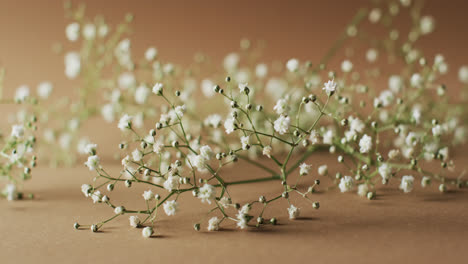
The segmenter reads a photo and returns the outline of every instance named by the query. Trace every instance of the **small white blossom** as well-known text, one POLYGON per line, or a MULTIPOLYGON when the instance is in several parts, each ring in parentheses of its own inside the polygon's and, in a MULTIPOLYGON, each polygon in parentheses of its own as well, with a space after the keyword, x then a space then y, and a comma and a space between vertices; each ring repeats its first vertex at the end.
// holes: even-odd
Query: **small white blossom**
POLYGON ((123 206, 117 206, 119 207, 115 207, 114 212, 117 216, 118 215, 123 214, 123 213, 125 209, 123 206))
POLYGON ((139 216, 130 216, 129 218, 130 226, 136 228, 140 226, 141 222, 141 220, 137 217, 139 216))
POLYGON ((173 190, 178 188, 179 187, 179 183, 180 177, 175 175, 169 175, 165 182, 164 181, 163 187, 170 192, 173 190))
POLYGON ((339 188, 341 192, 346 192, 351 191, 354 186, 354 181, 352 177, 350 176, 343 176, 345 177, 341 178, 339 185, 339 188))
POLYGON ((311 167, 311 165, 307 165, 306 163, 303 163, 299 166, 300 170, 300 175, 305 175, 309 174, 309 171, 311 167))
POLYGON ((240 140, 241 140, 242 149, 247 150, 250 143, 250 137, 248 136, 242 136, 240 140))
POLYGON ((458 79, 459 77, 460 82, 467 84, 468 84, 468 66, 465 65, 465 66, 460 67, 458 74, 458 79))
POLYGON ((225 120, 224 125, 226 133, 229 134, 233 132, 234 132, 235 128, 235 119, 233 118, 229 118, 225 120))
POLYGON ((215 231, 219 230, 219 224, 221 220, 217 217, 213 217, 209 219, 208 224, 208 228, 206 228, 210 231, 215 231))
POLYGON ((203 203, 208 202, 206 203, 211 204, 211 199, 212 201, 215 197, 215 187, 206 183, 200 188, 199 189, 198 198, 200 198, 202 202, 203 203))
POLYGON ((429 16, 423 16, 420 21, 420 30, 423 35, 426 34, 433 32, 435 26, 435 22, 433 17, 429 16))
POLYGON ((406 193, 408 193, 412 191, 413 187, 414 177, 412 176, 403 176, 401 180, 401 183, 399 187, 402 190, 406 193))
POLYGON ((16 89, 15 98, 14 96, 15 101, 22 102, 24 102, 30 95, 30 90, 28 86, 24 85, 22 85, 16 89))
POLYGON ((74 42, 78 40, 79 36, 80 29, 80 25, 77 23, 75 22, 68 25, 67 26, 65 31, 67 39, 72 42, 74 42))
POLYGON ((318 174, 322 176, 324 176, 328 174, 328 166, 326 165, 322 165, 318 167, 318 174))
POLYGON ((50 95, 53 89, 53 87, 52 83, 48 82, 41 82, 37 87, 37 92, 39 97, 43 99, 47 99, 50 95))
POLYGON ((98 168, 100 168, 100 160, 98 156, 96 155, 92 155, 94 156, 89 156, 85 164, 89 169, 90 171, 95 170, 98 168))
POLYGON ((149 47, 145 52, 145 58, 147 61, 151 61, 155 59, 158 53, 158 50, 154 47, 149 47))
POLYGON ((124 131, 131 128, 132 122, 133 117, 128 115, 127 113, 120 118, 118 125, 118 128, 123 131, 124 131))
POLYGON ((146 238, 148 238, 152 236, 154 232, 152 227, 146 227, 142 229, 142 236, 146 238))
POLYGON ((20 139, 24 137, 25 130, 23 125, 14 125, 12 126, 11 137, 15 138, 20 139))
POLYGON ((136 162, 137 162, 141 161, 143 157, 143 153, 140 150, 136 149, 132 152, 132 159, 136 162))
POLYGON ((335 80, 330 80, 326 83, 324 83, 324 85, 323 90, 324 90, 328 93, 332 93, 336 91, 337 84, 333 81, 335 80))
POLYGON ((161 83, 157 83, 153 86, 152 91, 153 93, 157 95, 162 94, 163 89, 164 85, 161 83))
POLYGON ((357 190, 358 195, 362 197, 366 197, 369 190, 368 185, 364 183, 365 184, 362 184, 358 185, 358 192, 357 190))
POLYGON ((299 62, 298 60, 293 58, 293 59, 288 60, 286 64, 286 68, 291 72, 294 72, 298 70, 299 68, 299 62))
POLYGON ((281 115, 278 119, 274 121, 274 130, 280 134, 281 135, 287 133, 290 125, 290 117, 288 116, 283 116, 281 115))
POLYGON ((362 153, 368 153, 372 148, 372 138, 366 134, 360 139, 359 144, 361 154, 362 153))
POLYGON ((300 213, 300 208, 298 208, 291 204, 289 208, 288 209, 289 219, 297 219, 299 217, 300 213))
POLYGON ((136 103, 139 104, 143 104, 147 101, 148 95, 149 97, 150 92, 149 88, 144 85, 141 85, 136 89, 134 97, 136 103))
POLYGON ((341 69, 342 71, 347 73, 352 71, 353 65, 351 61, 347 60, 346 60, 344 61, 343 61, 341 65, 341 69))
POLYGON ((167 215, 170 216, 174 216, 178 210, 178 203, 174 200, 170 200, 172 201, 166 201, 163 205, 164 210, 167 215))
POLYGON ((273 109, 275 110, 278 115, 280 115, 286 113, 288 108, 287 101, 286 99, 279 99, 273 109))
POLYGON ((87 184, 84 184, 81 186, 81 190, 83 194, 87 197, 90 196, 90 191, 92 190, 92 186, 91 186, 87 184))
POLYGON ((262 154, 268 157, 269 158, 271 158, 272 147, 270 146, 265 146, 263 149, 262 154))
POLYGON ((93 203, 97 203, 101 201, 102 195, 100 191, 97 191, 93 193, 92 192, 91 197, 93 201, 93 203))
POLYGON ((80 54, 77 52, 68 52, 65 56, 65 75, 70 79, 75 79, 79 74, 81 70, 81 61, 80 54))
POLYGON ((387 163, 383 163, 379 166, 378 171, 379 173, 382 178, 382 181, 385 181, 390 179, 391 175, 391 168, 387 163))
POLYGON ((154 197, 154 193, 150 190, 146 190, 148 191, 144 191, 143 195, 142 195, 144 199, 144 200, 149 201, 153 199, 154 197))

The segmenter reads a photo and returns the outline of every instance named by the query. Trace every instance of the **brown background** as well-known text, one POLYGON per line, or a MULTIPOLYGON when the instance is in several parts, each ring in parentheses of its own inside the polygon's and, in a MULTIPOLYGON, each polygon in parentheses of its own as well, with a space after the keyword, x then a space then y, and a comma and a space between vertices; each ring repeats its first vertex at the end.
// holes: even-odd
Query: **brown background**
MULTIPOLYGON (((27 188, 38 196, 38 200, 13 203, 0 200, 0 263, 61 262, 69 263, 120 262, 229 262, 265 263, 306 262, 412 263, 463 262, 468 257, 466 247, 468 240, 468 200, 466 191, 456 191, 441 196, 434 187, 424 191, 417 187, 414 193, 403 195, 394 187, 379 189, 380 199, 370 202, 351 194, 342 195, 332 192, 316 195, 323 207, 318 211, 307 208, 305 203, 295 198, 303 210, 304 218, 288 223, 284 204, 274 206, 267 216, 278 216, 282 224, 275 228, 232 233, 233 225, 218 233, 195 233, 190 226, 202 216, 199 201, 187 197, 180 214, 170 219, 164 218, 156 227, 160 237, 144 241, 139 230, 131 230, 126 219, 120 219, 97 234, 72 229, 73 221, 89 223, 109 217, 112 212, 99 206, 94 206, 79 193, 79 184, 91 181, 90 174, 84 167, 52 170, 43 166, 37 170, 27 188)), ((291 57, 316 61, 324 54, 359 7, 369 1, 217 1, 87 1, 90 14, 104 14, 111 23, 119 22, 128 11, 135 14, 133 45, 141 54, 148 45, 156 45, 163 59, 183 64, 189 63, 196 51, 203 51, 220 60, 228 52, 237 50, 241 37, 266 41, 266 58, 285 61, 291 57)), ((40 81, 53 79, 59 94, 70 94, 73 86, 63 75, 63 59, 51 54, 52 43, 64 41, 64 28, 67 22, 63 17, 63 1, 0 0, 0 66, 7 67, 6 95, 12 95, 17 86, 25 83, 34 86, 40 81)), ((467 62, 468 33, 466 15, 467 1, 428 1, 425 11, 437 19, 436 32, 424 40, 424 50, 429 53, 442 52, 449 63, 453 80, 460 65, 467 62)), ((267 195, 279 191, 277 184, 259 184, 242 189, 236 188, 232 190, 247 200, 260 187, 267 195)), ((136 189, 131 198, 128 193, 115 196, 126 203, 141 205, 140 189, 136 189)), ((244 166, 229 172, 227 177, 256 173, 251 167, 244 166)), ((333 160, 315 156, 308 161, 316 166, 326 160, 333 165, 333 160)), ((103 145, 107 134, 96 134, 96 142, 103 145)), ((457 160, 459 164, 467 159, 466 151, 460 151, 457 160)), ((112 170, 117 171, 118 167, 113 165, 112 170)))

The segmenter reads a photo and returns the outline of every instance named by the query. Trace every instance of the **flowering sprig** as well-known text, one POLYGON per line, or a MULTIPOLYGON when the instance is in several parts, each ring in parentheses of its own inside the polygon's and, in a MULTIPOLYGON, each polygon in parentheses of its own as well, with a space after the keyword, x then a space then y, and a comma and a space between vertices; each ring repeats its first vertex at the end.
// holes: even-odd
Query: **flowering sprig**
MULTIPOLYGON (((444 192, 451 186, 458 188, 466 186, 468 182, 463 179, 464 173, 453 179, 454 164, 449 157, 449 149, 466 141, 466 101, 456 105, 447 97, 445 85, 440 83, 440 77, 447 73, 449 66, 442 55, 436 55, 432 61, 417 48, 416 40, 434 31, 434 18, 421 15, 419 4, 412 7, 413 24, 408 39, 402 39, 391 22, 397 19, 400 9, 409 7, 389 2, 389 8, 376 7, 368 11, 364 9, 359 12, 337 42, 317 65, 292 58, 285 63, 283 70, 276 70, 263 63, 243 65, 243 61, 253 61, 249 55, 250 41, 241 41, 241 52, 228 54, 223 63, 224 70, 210 78, 203 79, 199 87, 201 95, 214 106, 208 110, 191 98, 197 96, 192 76, 177 75, 174 65, 160 67, 158 63, 153 63, 154 79, 142 81, 129 69, 118 77, 122 84, 132 84, 124 90, 140 105, 134 108, 125 108, 126 102, 122 103, 118 128, 132 136, 130 143, 121 143, 120 148, 128 152, 122 160, 123 169, 118 176, 112 176, 101 166, 95 145, 83 145, 88 157, 86 166, 97 173, 93 185, 82 185, 82 192, 96 203, 105 203, 114 210, 115 216, 89 227, 95 232, 110 220, 125 214, 130 214, 130 226, 144 227, 142 234, 146 237, 153 235, 159 207, 170 217, 179 211, 178 201, 184 193, 190 192, 202 202, 213 206, 207 224, 208 231, 218 230, 223 222, 232 221, 240 228, 276 223, 277 218, 264 219, 263 214, 268 205, 285 199, 288 204, 286 212, 292 220, 299 217, 300 209, 291 203, 289 194, 298 194, 311 202, 312 207, 319 208, 319 203, 309 200, 321 182, 318 178, 305 191, 300 188, 299 181, 309 174, 330 178, 334 184, 329 189, 336 187, 342 192, 356 191, 359 196, 374 199, 378 194, 378 185, 396 181, 403 193, 410 193, 415 187, 414 181, 419 177, 422 187, 427 187, 433 182, 437 182, 439 191, 444 192), (370 39, 371 46, 364 56, 371 67, 357 71, 350 57, 341 62, 341 71, 328 71, 329 62, 346 40, 358 42, 370 39), (259 190, 259 200, 250 200, 241 207, 239 199, 229 195, 229 186, 267 181, 278 182, 282 187, 280 193, 268 199, 259 190), (147 209, 132 210, 110 201, 109 194, 117 183, 129 188, 136 184, 144 184, 151 188, 142 194, 147 209), (264 171, 267 176, 231 181, 223 177, 224 169, 239 161, 251 164, 264 171), (388 74, 388 89, 377 92, 376 83, 383 77, 374 63, 385 54, 394 63, 401 62, 400 72, 388 74), (141 135, 142 119, 135 119, 135 115, 148 110, 143 103, 159 100, 160 109, 151 108, 151 112, 142 116, 148 120, 160 119, 151 130, 141 135), (389 39, 373 39, 359 26, 367 16, 372 27, 382 25, 384 30, 389 30, 389 39), (312 154, 327 151, 343 166, 337 169, 335 164, 310 164, 312 154), (427 169, 432 162, 441 162, 441 170, 427 169), (251 209, 259 204, 262 213, 254 215, 251 209), (153 83, 152 88, 139 86, 138 83, 153 83), (315 166, 318 173, 311 173, 315 166)), ((464 85, 468 83, 468 70, 463 66, 459 71, 459 79, 464 85)), ((125 69, 129 51, 125 49, 117 63, 125 69)), ((146 59, 155 58, 155 50, 149 48, 146 59)), ((197 222, 194 226, 198 231, 202 226, 197 222)))
MULTIPOLYGON (((35 115, 31 114, 31 104, 34 104, 38 101, 29 95, 29 89, 24 86, 19 88, 16 93, 14 100, 3 98, 3 80, 5 72, 4 69, 0 69, 0 105, 8 105, 17 104, 20 109, 16 114, 10 116, 10 121, 13 123, 10 127, 10 131, 0 131, 0 178, 3 187, 1 188, 0 195, 6 197, 8 201, 23 199, 25 196, 23 192, 23 182, 32 177, 32 170, 36 165, 36 157, 34 154, 34 149, 36 142, 36 138, 33 133, 37 128, 36 123, 37 119, 35 115)), ((34 197, 30 193, 29 198, 34 197)))

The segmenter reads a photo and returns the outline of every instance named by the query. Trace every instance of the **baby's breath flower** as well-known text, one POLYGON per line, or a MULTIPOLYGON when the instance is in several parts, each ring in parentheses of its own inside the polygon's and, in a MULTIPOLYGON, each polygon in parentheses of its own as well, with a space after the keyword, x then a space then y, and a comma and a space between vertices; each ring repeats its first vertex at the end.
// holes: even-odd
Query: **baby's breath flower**
POLYGON ((343 176, 345 177, 341 178, 339 185, 339 188, 341 192, 347 192, 351 191, 354 186, 354 181, 352 177, 350 176, 343 176))
POLYGON ((28 86, 24 85, 22 85, 16 89, 15 97, 15 101, 20 102, 24 102, 30 95, 30 90, 28 86))
POLYGON ((119 129, 123 131, 124 131, 131 128, 132 122, 133 117, 128 115, 129 114, 124 114, 119 121, 118 126, 119 129))
POLYGON ((208 202, 206 203, 211 204, 211 200, 212 200, 215 198, 215 194, 216 195, 214 186, 213 186, 206 183, 200 189, 199 187, 198 198, 200 198, 202 202, 203 203, 208 202))
POLYGON ((130 216, 129 218, 130 226, 136 228, 140 226, 141 222, 141 220, 137 217, 139 216, 130 216))
POLYGON ((306 163, 303 163, 299 166, 300 170, 300 175, 305 175, 309 174, 309 171, 311 167, 311 165, 307 165, 306 163))
POLYGON ((265 146, 263 149, 262 153, 263 155, 269 157, 267 158, 271 158, 272 147, 270 146, 265 146))
POLYGON ((323 89, 327 94, 331 94, 335 92, 336 90, 337 84, 333 81, 335 80, 330 80, 326 83, 324 83, 324 85, 323 89))
POLYGON ((167 215, 170 216, 174 216, 178 210, 178 203, 174 200, 170 200, 172 201, 166 201, 163 205, 164 210, 167 215))
POLYGON ((115 207, 114 212, 116 215, 119 215, 124 213, 125 209, 123 206, 117 206, 119 207, 115 207))
POLYGON ((224 125, 226 133, 229 134, 233 132, 234 132, 235 128, 235 119, 233 118, 229 118, 225 120, 224 125))
POLYGON ((287 100, 285 99, 279 99, 273 109, 275 110, 278 115, 280 115, 286 113, 287 111, 288 106, 287 105, 287 100))
POLYGON ((298 208, 291 204, 289 208, 288 209, 289 219, 297 219, 299 217, 300 213, 300 208, 298 208))
POLYGON ((406 193, 408 193, 412 191, 413 187, 414 177, 412 176, 403 176, 401 180, 401 182, 399 188, 405 192, 406 193))
POLYGON ((66 28, 66 36, 69 41, 74 42, 78 40, 80 33, 79 35, 80 29, 80 25, 77 23, 76 22, 69 24, 66 28))
POLYGON ((143 196, 144 200, 149 201, 153 199, 154 197, 154 193, 150 190, 148 190, 144 192, 142 196, 143 196))
POLYGON ((362 153, 368 153, 372 148, 372 138, 366 134, 360 139, 359 144, 361 154, 362 153))
POLYGON ((210 231, 215 231, 219 230, 219 227, 220 219, 217 218, 219 217, 213 217, 209 219, 208 224, 208 228, 206 228, 210 231))
POLYGON ((158 50, 154 47, 149 47, 145 52, 145 59, 148 61, 153 61, 156 57, 158 53, 158 50))
POLYGON ((368 192, 369 192, 369 190, 368 185, 364 183, 365 184, 362 184, 358 185, 358 195, 362 197, 366 197, 368 192))
POLYGON ((328 166, 326 165, 322 165, 318 167, 318 174, 322 176, 324 176, 328 174, 328 166))
POLYGON ((41 82, 37 87, 37 93, 39 97, 43 99, 47 99, 50 95, 52 93, 53 87, 52 83, 48 82, 41 82))
POLYGON ((278 119, 274 121, 274 127, 275 131, 282 135, 288 132, 288 131, 290 124, 290 117, 281 115, 278 119))
POLYGON ((298 70, 299 68, 299 61, 297 59, 293 58, 289 60, 288 60, 286 64, 287 69, 291 72, 294 72, 298 70))
POLYGON ((148 227, 150 226, 143 228, 142 231, 142 236, 146 238, 148 238, 152 236, 154 232, 152 227, 148 227))
POLYGON ((92 155, 94 156, 89 156, 85 164, 89 169, 91 171, 95 170, 99 168, 100 168, 100 160, 98 156, 96 155, 92 155))

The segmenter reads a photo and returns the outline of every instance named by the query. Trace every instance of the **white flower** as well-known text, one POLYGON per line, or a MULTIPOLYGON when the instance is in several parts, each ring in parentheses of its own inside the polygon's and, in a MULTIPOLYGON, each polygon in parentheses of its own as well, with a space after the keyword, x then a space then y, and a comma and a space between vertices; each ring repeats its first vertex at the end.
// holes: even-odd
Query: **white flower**
POLYGON ((17 189, 15 184, 9 183, 11 184, 7 184, 5 188, 5 193, 8 201, 12 201, 16 199, 17 197, 17 189))
POLYGON ((118 128, 123 131, 124 131, 131 128, 132 122, 133 117, 128 115, 129 114, 124 114, 120 119, 118 124, 118 128))
POLYGON ((219 228, 220 219, 217 218, 219 217, 213 217, 209 219, 208 224, 208 228, 206 228, 210 231, 217 231, 219 228))
POLYGON ((348 176, 343 176, 345 177, 341 178, 339 185, 339 188, 341 192, 346 192, 351 191, 354 185, 354 181, 352 177, 348 176))
POLYGON ((388 84, 390 90, 394 93, 399 93, 401 90, 403 86, 403 82, 400 76, 396 75, 393 75, 389 77, 388 84))
POLYGON ((250 204, 244 204, 239 211, 239 213, 246 215, 250 212, 251 207, 250 204))
POLYGON ((19 139, 23 138, 25 130, 23 125, 14 125, 12 126, 11 137, 19 139))
POLYGON ((26 100, 30 95, 30 90, 28 86, 24 85, 22 85, 16 89, 15 97, 15 101, 22 102, 26 100))
POLYGON ((84 39, 89 40, 91 40, 95 38, 96 34, 96 26, 94 24, 88 23, 83 28, 83 35, 84 39))
POLYGON ((417 134, 413 132, 409 132, 406 138, 405 137, 405 141, 406 145, 411 146, 415 146, 417 144, 418 138, 417 134))
POLYGON ((206 145, 202 146, 201 145, 199 152, 200 150, 200 155, 206 160, 210 160, 212 158, 213 154, 213 152, 210 146, 206 145))
POLYGON ((192 166, 198 169, 198 171, 204 171, 205 169, 205 167, 206 161, 204 157, 200 155, 191 155, 187 158, 189 158, 189 161, 192 166))
POLYGON ((89 156, 85 164, 89 169, 90 171, 95 170, 98 168, 100 168, 100 163, 99 165, 100 160, 98 156, 96 155, 92 155, 94 156, 89 156))
POLYGON ((104 37, 108 34, 109 30, 109 27, 105 24, 101 24, 98 29, 98 34, 100 37, 104 37))
POLYGON ((432 132, 433 136, 437 137, 441 135, 442 133, 442 129, 441 125, 437 125, 432 128, 432 132))
POLYGON ((136 84, 136 80, 134 75, 130 72, 125 72, 121 74, 118 79, 118 84, 119 88, 124 90, 128 89, 132 87, 136 84))
POLYGON ((369 21, 372 23, 377 23, 380 19, 382 15, 382 13, 380 9, 378 8, 374 8, 370 11, 369 16, 369 21))
POLYGON ((45 99, 47 99, 50 95, 53 89, 53 87, 52 83, 48 82, 42 82, 38 85, 37 90, 37 92, 40 98, 45 99))
POLYGON ((97 148, 97 144, 89 143, 85 145, 83 150, 84 154, 94 155, 96 152, 97 148))
POLYGON ((75 42, 79 37, 80 25, 77 23, 75 22, 68 25, 67 26, 65 31, 67 39, 72 42, 75 42))
POLYGON ((94 192, 92 195, 91 193, 91 197, 93 201, 93 203, 99 203, 97 202, 101 201, 102 196, 100 191, 98 191, 94 192))
POLYGON ((124 157, 121 162, 122 166, 124 166, 124 168, 127 168, 129 165, 130 161, 130 157, 128 155, 124 157))
POLYGON ((316 144, 320 143, 320 135, 316 130, 312 130, 310 134, 309 139, 312 144, 316 144))
POLYGON ((434 23, 434 18, 430 16, 423 16, 420 21, 420 30, 423 35, 431 33, 434 29, 435 25, 434 27, 435 21, 434 23))
POLYGON ((174 200, 170 200, 172 201, 166 201, 163 205, 164 210, 167 215, 169 216, 173 216, 178 210, 178 203, 174 200))
POLYGON ((268 68, 266 64, 261 63, 256 66, 255 72, 257 77, 260 78, 264 78, 268 73, 268 68))
POLYGON ((178 188, 179 184, 180 177, 175 175, 169 175, 165 182, 164 181, 163 187, 170 192, 175 189, 178 188))
POLYGON ((130 216, 129 218, 130 226, 136 228, 140 226, 141 222, 141 221, 138 216, 130 216))
POLYGON ((364 183, 365 184, 362 184, 358 185, 358 190, 357 192, 359 196, 364 197, 366 196, 369 190, 368 185, 364 183))
POLYGON ((106 121, 109 123, 113 122, 115 118, 115 115, 114 108, 113 104, 105 104, 101 109, 101 114, 105 121, 106 121))
POLYGON ((335 80, 330 80, 326 83, 324 83, 324 87, 322 89, 324 90, 328 93, 332 93, 336 91, 337 84, 333 81, 335 80))
POLYGON ((274 130, 280 134, 281 135, 287 133, 290 125, 290 117, 281 115, 278 119, 274 121, 274 130))
POLYGON ((158 50, 154 47, 149 47, 145 52, 145 58, 147 61, 151 61, 155 59, 158 53, 158 50))
POLYGON ((381 102, 383 107, 386 107, 390 105, 394 99, 394 97, 393 93, 389 90, 385 90, 384 92, 383 90, 379 96, 379 98, 381 102))
POLYGON ((247 228, 247 219, 245 215, 239 214, 237 216, 237 227, 241 228, 239 229, 243 229, 247 228))
POLYGON ((279 99, 273 109, 275 110, 278 115, 280 115, 287 112, 288 107, 286 99, 279 99))
POLYGON ((318 174, 322 176, 323 176, 327 175, 328 171, 328 169, 327 165, 322 165, 318 167, 318 174))
POLYGON ((272 148, 271 146, 265 146, 263 149, 262 154, 268 157, 269 158, 271 158, 271 154, 272 148))
POLYGON ((146 238, 148 238, 152 236, 154 232, 152 227, 148 227, 150 226, 143 228, 142 231, 142 236, 146 238))
POLYGON ((378 54, 377 50, 373 49, 369 49, 366 53, 366 59, 370 62, 375 62, 377 60, 378 54))
POLYGON ((154 197, 154 193, 150 190, 146 190, 148 191, 144 191, 143 195, 142 195, 144 199, 144 200, 149 201, 153 199, 154 197))
POLYGON ((465 65, 465 66, 460 67, 458 74, 458 79, 459 77, 460 82, 467 84, 468 84, 468 66, 465 65))
POLYGON ((92 190, 92 186, 91 186, 87 184, 84 184, 81 186, 81 190, 83 194, 87 197, 90 196, 90 191, 92 190))
POLYGON ((346 60, 344 61, 343 61, 341 65, 341 69, 342 71, 347 73, 352 71, 353 65, 351 61, 347 60, 346 60))
POLYGON ((293 58, 289 60, 288 60, 286 64, 287 69, 291 72, 294 72, 298 70, 299 66, 299 61, 297 59, 293 58))
POLYGON ((123 206, 117 206, 119 207, 115 207, 114 212, 117 216, 118 215, 123 214, 123 213, 125 209, 123 206))
POLYGON ((219 204, 225 208, 228 208, 229 205, 231 205, 231 200, 227 197, 226 196, 222 197, 219 201, 219 204))
POLYGON ((401 180, 401 183, 399 187, 402 190, 406 193, 408 193, 412 191, 413 187, 414 177, 412 176, 403 176, 401 180))
POLYGON ((250 143, 250 137, 248 136, 242 136, 240 140, 241 140, 242 149, 247 150, 250 143))
POLYGON ((323 136, 323 143, 325 144, 329 144, 329 145, 333 144, 334 132, 334 131, 330 129, 328 130, 327 130, 323 136))
POLYGON ((157 95, 162 94, 163 89, 164 85, 161 83, 157 83, 153 86, 152 91, 153 93, 157 95))
POLYGON ((372 138, 366 134, 360 139, 359 144, 361 154, 362 153, 367 153, 371 150, 372 146, 372 138))
POLYGON ((200 188, 199 189, 198 198, 200 198, 202 202, 203 203, 208 202, 206 203, 211 204, 211 199, 212 201, 215 197, 215 187, 206 183, 200 188))
POLYGON ((229 53, 225 58, 223 64, 226 71, 230 72, 236 69, 240 59, 239 55, 236 53, 229 53))
POLYGON ((163 151, 164 147, 164 143, 161 141, 159 140, 155 142, 153 146, 153 152, 157 154, 159 154, 163 151))
POLYGON ((144 104, 147 100, 148 97, 150 93, 149 87, 148 89, 145 85, 141 85, 136 89, 134 97, 137 104, 144 104))
POLYGON ((418 88, 422 85, 423 81, 423 80, 420 74, 419 73, 415 73, 411 76, 410 81, 411 86, 418 88))
POLYGON ((222 117, 218 114, 213 114, 211 115, 210 115, 205 119, 204 124, 207 125, 211 126, 215 128, 217 128, 221 125, 222 117))
POLYGON ((142 157, 143 159, 143 154, 140 150, 136 149, 132 152, 132 157, 134 161, 138 162, 141 161, 142 157))
POLYGON ((424 188, 428 186, 428 184, 429 186, 431 182, 431 178, 428 176, 423 176, 421 182, 421 186, 424 188))
POLYGON ((201 83, 201 88, 202 92, 205 97, 209 98, 215 95, 214 86, 215 88, 215 83, 208 79, 203 79, 201 83))
POLYGON ((297 219, 299 217, 300 213, 300 208, 298 208, 291 204, 289 208, 288 207, 287 211, 288 209, 289 219, 297 219))
POLYGON ((356 118, 352 116, 351 116, 348 118, 349 122, 350 130, 353 131, 360 133, 362 133, 364 131, 365 125, 359 118, 356 118))
POLYGON ((390 179, 391 175, 391 168, 387 163, 383 163, 379 166, 378 171, 379 173, 382 178, 382 181, 386 181, 386 180, 390 179))
POLYGON ((309 171, 311 167, 311 165, 307 165, 306 163, 303 163, 299 166, 300 170, 300 175, 305 175, 309 174, 309 171))
POLYGON ((233 132, 234 132, 235 128, 235 119, 230 117, 231 118, 226 119, 224 123, 225 130, 227 134, 229 134, 233 132))
POLYGON ((77 77, 81 70, 81 61, 80 54, 77 52, 68 52, 65 56, 65 75, 70 79, 74 79, 77 77))
POLYGON ((245 93, 247 88, 248 88, 248 83, 240 83, 239 82, 238 87, 241 93, 245 93))

